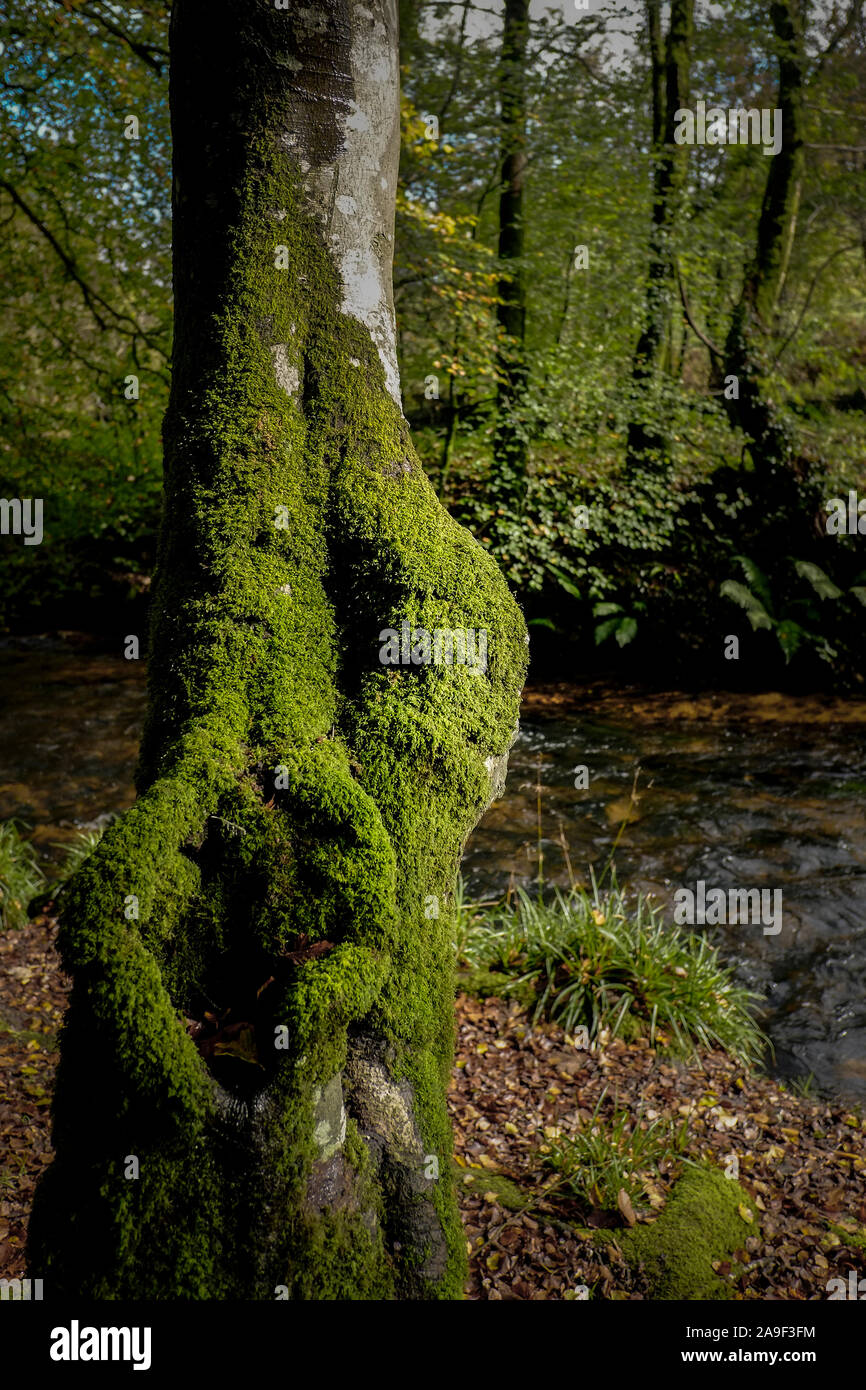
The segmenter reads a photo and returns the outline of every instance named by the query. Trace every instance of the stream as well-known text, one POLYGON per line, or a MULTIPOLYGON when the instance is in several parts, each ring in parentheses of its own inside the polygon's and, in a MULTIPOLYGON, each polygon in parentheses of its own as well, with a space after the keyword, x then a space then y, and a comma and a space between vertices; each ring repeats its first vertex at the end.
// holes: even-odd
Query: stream
MULTIPOLYGON (((505 794, 488 812, 468 843, 462 871, 471 898, 498 899, 512 883, 535 890, 540 872, 546 889, 589 880, 589 866, 603 870, 617 841, 614 862, 620 884, 651 893, 671 910, 676 890, 703 882, 709 887, 782 890, 779 932, 765 933, 760 923, 703 927, 743 983, 767 997, 764 1025, 775 1047, 774 1071, 785 1079, 813 1077, 816 1088, 854 1101, 866 1097, 866 702, 817 696, 656 693, 593 682, 586 686, 537 687, 528 691, 505 794)), ((71 634, 66 642, 39 637, 4 643, 0 655, 0 817, 23 820, 44 856, 56 860, 78 828, 93 827, 132 802, 134 769, 145 698, 143 664, 93 650, 84 637, 71 634)))

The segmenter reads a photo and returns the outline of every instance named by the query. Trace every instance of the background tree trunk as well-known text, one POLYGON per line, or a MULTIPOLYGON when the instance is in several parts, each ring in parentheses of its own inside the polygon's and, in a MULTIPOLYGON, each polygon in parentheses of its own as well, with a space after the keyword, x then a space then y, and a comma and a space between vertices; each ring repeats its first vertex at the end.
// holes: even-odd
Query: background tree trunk
POLYGON ((647 19, 651 57, 653 150, 654 156, 652 220, 644 326, 635 349, 631 377, 636 390, 636 416, 629 428, 628 459, 632 467, 664 451, 665 437, 652 413, 651 386, 665 366, 665 356, 670 345, 674 303, 678 303, 676 286, 675 241, 688 169, 688 147, 675 144, 676 112, 689 104, 690 52, 694 18, 694 0, 672 0, 667 40, 663 51, 660 0, 647 0, 647 19), (647 405, 650 409, 650 419, 641 418, 647 405))
POLYGON ((726 344, 726 372, 738 378, 738 396, 725 399, 729 417, 751 439, 757 466, 772 471, 791 462, 795 448, 790 427, 774 405, 766 382, 772 350, 772 334, 779 300, 785 280, 795 231, 804 169, 804 88, 806 61, 800 0, 774 0, 769 10, 777 45, 779 68, 778 106, 782 113, 782 147, 770 160, 759 223, 754 258, 746 270, 741 294, 731 322, 726 344))
POLYGON ((528 382, 525 354, 525 291, 522 261, 524 244, 523 201, 526 165, 526 59, 529 31, 529 0, 505 0, 504 25, 499 73, 501 116, 502 189, 500 194, 498 254, 503 271, 498 290, 497 317, 502 336, 497 356, 498 386, 491 501, 520 509, 525 495, 527 458, 526 422, 519 417, 528 382))
POLYGON ((54 1113, 57 1157, 38 1190, 30 1231, 30 1264, 55 1295, 156 1298, 331 1298, 460 1296, 465 1249, 453 1191, 445 1097, 453 1051, 452 887, 464 840, 503 779, 525 667, 525 626, 491 558, 442 509, 420 469, 400 407, 391 298, 391 253, 399 140, 396 0, 324 0, 279 11, 269 0, 175 0, 171 36, 175 310, 172 393, 165 423, 164 512, 153 607, 149 708, 134 807, 111 828, 65 892, 59 945, 75 983, 63 1039, 54 1113), (487 630, 488 666, 379 663, 380 629, 411 627, 487 630))

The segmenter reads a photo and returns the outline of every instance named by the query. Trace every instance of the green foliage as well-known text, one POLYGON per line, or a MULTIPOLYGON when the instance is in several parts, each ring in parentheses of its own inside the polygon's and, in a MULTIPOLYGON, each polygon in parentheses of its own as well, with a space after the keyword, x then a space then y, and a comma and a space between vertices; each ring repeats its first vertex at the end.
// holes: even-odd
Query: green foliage
POLYGON ((817 1081, 812 1071, 790 1079, 785 1088, 793 1094, 805 1099, 814 1099, 817 1093, 817 1081))
MULTIPOLYGON (((593 605, 593 618, 604 620, 597 623, 595 629, 595 641, 597 646, 612 635, 621 648, 631 642, 637 633, 638 619, 625 612, 621 604, 613 602, 603 602, 593 605)), ((634 604, 634 611, 638 613, 645 611, 647 605, 639 602, 634 604)))
POLYGON ((0 169, 0 208, 4 224, 0 321, 0 495, 43 498, 45 536, 42 546, 27 549, 3 537, 0 627, 26 616, 38 623, 40 608, 67 609, 107 590, 124 597, 148 578, 159 511, 161 421, 166 407, 171 326, 170 149, 167 94, 167 30, 170 7, 161 0, 125 8, 121 18, 106 5, 81 6, 11 0, 0 20, 5 99, 0 105, 3 157, 0 169), (126 139, 127 118, 136 115, 138 139, 126 139), (138 379, 138 399, 131 398, 130 376, 138 379))
MULTIPOLYGON (((395 297, 404 404, 419 452, 444 501, 496 556, 536 626, 582 640, 587 657, 636 665, 666 636, 687 666, 709 647, 734 591, 719 603, 716 574, 738 552, 758 556, 776 594, 788 582, 763 549, 777 520, 761 519, 757 464, 725 413, 719 366, 674 304, 660 373, 637 389, 631 360, 645 310, 651 226, 649 74, 645 44, 621 54, 608 16, 586 14, 579 25, 533 14, 526 86, 528 103, 525 246, 520 268, 526 289, 528 385, 514 424, 530 445, 529 497, 513 510, 491 504, 491 458, 497 423, 499 115, 495 80, 500 26, 464 8, 424 3, 404 31, 401 185, 397 202, 395 297), (738 468, 741 497, 696 520, 695 490, 738 468), (642 476, 626 466, 626 440, 636 422, 664 445, 644 459, 642 476), (590 511, 588 528, 574 526, 576 508, 590 511), (577 246, 588 249, 589 266, 576 269, 577 246), (600 618, 593 605, 619 604, 600 618)), ((13 0, 0 26, 9 99, 0 112, 6 155, 0 178, 4 296, 0 302, 0 495, 44 497, 46 540, 38 549, 5 540, 0 551, 0 624, 39 624, 108 593, 117 601, 146 590, 153 562, 172 317, 166 0, 131 5, 120 19, 99 2, 83 7, 13 0), (124 396, 129 373, 140 379, 140 399, 124 396), (140 120, 139 140, 123 135, 131 112, 140 120)), ((861 87, 862 34, 845 31, 812 75, 801 214, 764 361, 765 390, 796 427, 798 447, 829 495, 861 484, 866 435, 862 374, 865 291, 860 244, 866 194, 844 151, 866 123, 861 87)), ((769 165, 758 146, 691 148, 677 259, 694 317, 714 342, 723 344, 754 241, 769 165)), ((726 10, 698 18, 691 84, 750 107, 775 104, 775 48, 766 14, 726 10)), ((826 679, 854 684, 863 665, 864 620, 830 622, 821 608, 817 627, 796 611, 774 615, 780 652, 821 665, 826 679)), ((849 573, 837 573, 815 537, 795 550, 856 600, 849 573)), ((810 52, 832 37, 817 11, 809 16, 810 52)), ((805 493, 782 520, 802 520, 805 493)))
POLYGON ((846 593, 814 562, 802 560, 789 560, 794 574, 804 582, 801 595, 795 598, 777 597, 772 594, 768 577, 755 562, 744 556, 736 556, 747 579, 747 584, 728 579, 721 584, 720 593, 743 609, 754 631, 765 629, 775 634, 787 664, 800 649, 809 648, 824 662, 831 662, 838 656, 838 650, 820 629, 823 617, 815 598, 821 603, 839 600, 846 619, 855 615, 848 599, 866 607, 866 589, 857 581, 846 593))
POLYGON ((0 926, 6 930, 23 927, 28 919, 28 904, 43 885, 45 880, 37 855, 31 843, 22 836, 20 827, 13 821, 0 822, 0 926))
POLYGON ((687 1131, 687 1121, 678 1127, 660 1117, 650 1122, 644 1121, 630 1109, 613 1107, 612 1113, 607 1113, 605 1089, 599 1098, 591 1117, 575 1135, 552 1141, 544 1160, 561 1178, 564 1190, 594 1206, 616 1210, 620 1191, 624 1189, 635 1203, 647 1197, 647 1181, 657 1177, 680 1157, 684 1147, 687 1131))
POLYGON ((640 894, 632 906, 616 886, 603 893, 594 882, 592 892, 577 888, 546 903, 518 889, 515 905, 475 911, 461 899, 458 903, 459 958, 470 967, 501 975, 500 993, 509 994, 531 989, 534 999, 533 1018, 549 1017, 571 1032, 583 1024, 593 1039, 602 1033, 642 1033, 655 1045, 671 1045, 680 1052, 693 1054, 695 1047, 723 1048, 750 1066, 758 1062, 767 1043, 753 1016, 759 997, 737 985, 706 938, 665 924, 661 911, 640 894))
POLYGON ((63 859, 57 873, 58 882, 64 883, 70 879, 81 867, 94 851, 102 838, 105 828, 79 830, 71 841, 57 846, 65 851, 63 859))

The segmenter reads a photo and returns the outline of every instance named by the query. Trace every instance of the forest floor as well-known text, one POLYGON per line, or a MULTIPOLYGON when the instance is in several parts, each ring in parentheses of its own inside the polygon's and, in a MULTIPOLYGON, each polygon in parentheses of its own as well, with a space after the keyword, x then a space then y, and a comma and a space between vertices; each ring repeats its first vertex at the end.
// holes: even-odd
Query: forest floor
MULTIPOLYGON (((566 1192, 547 1162, 552 1144, 585 1126, 604 1091, 621 1108, 688 1124, 684 1156, 724 1168, 733 1150, 758 1233, 715 1269, 737 1299, 826 1299, 828 1280, 866 1272, 866 1121, 861 1113, 838 1103, 792 1095, 771 1078, 747 1074, 723 1053, 703 1054, 690 1063, 676 1062, 646 1045, 615 1040, 593 1049, 581 1049, 556 1025, 533 1026, 517 1004, 457 996, 457 1054, 450 1096, 458 1185, 471 1267, 466 1297, 475 1300, 579 1298, 636 1299, 649 1297, 642 1271, 628 1263, 617 1242, 617 1230, 656 1220, 683 1166, 675 1160, 647 1185, 648 1206, 610 1212, 588 1206, 566 1192), (603 1245, 592 1230, 605 1230, 603 1245)), ((44 917, 0 939, 0 1278, 23 1275, 27 1220, 36 1181, 51 1159, 49 1107, 57 1056, 56 1040, 69 989, 55 950, 56 924, 44 917)))

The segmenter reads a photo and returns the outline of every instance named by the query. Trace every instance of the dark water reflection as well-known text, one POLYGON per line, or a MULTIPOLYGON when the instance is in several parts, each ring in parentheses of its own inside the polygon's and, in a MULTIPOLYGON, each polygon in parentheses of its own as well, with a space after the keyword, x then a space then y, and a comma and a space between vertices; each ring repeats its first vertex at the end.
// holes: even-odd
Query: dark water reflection
POLYGON ((142 662, 89 652, 63 649, 34 640, 32 650, 0 650, 0 820, 14 816, 29 823, 41 852, 51 859, 62 858, 63 843, 74 836, 76 829, 100 825, 109 813, 123 809, 134 800, 133 781, 145 704, 145 670, 142 662))
MULTIPOLYGON (((564 842, 576 877, 587 880, 589 864, 605 864, 624 816, 630 817, 615 856, 620 883, 652 892, 669 905, 678 886, 782 888, 783 924, 779 935, 764 935, 760 926, 706 927, 744 982, 769 996, 768 1028, 777 1050, 776 1067, 785 1077, 813 1073, 820 1087, 855 1098, 866 1098, 866 707, 847 701, 736 696, 685 697, 595 688, 530 693, 503 800, 493 806, 469 842, 463 869, 472 896, 498 897, 511 881, 533 884, 537 876, 539 783, 544 874, 548 884, 569 882, 564 842), (589 790, 574 789, 574 768, 585 763, 590 773, 589 790), (637 772, 637 805, 629 800, 637 772)), ((129 805, 145 696, 143 663, 36 642, 30 649, 0 652, 0 819, 15 816, 30 822, 41 851, 54 858, 75 831, 129 805)))
POLYGON ((566 885, 569 877, 562 838, 576 877, 587 882, 589 865, 604 867, 623 819, 629 817, 614 859, 620 883, 651 892, 670 907, 677 887, 762 888, 783 890, 782 926, 778 935, 765 935, 760 925, 726 925, 703 929, 734 966, 740 980, 768 996, 766 1026, 776 1047, 776 1068, 783 1077, 813 1073, 819 1086, 853 1098, 866 1098, 866 721, 866 708, 851 701, 727 696, 688 700, 671 696, 627 697, 600 689, 546 705, 540 693, 532 697, 512 759, 505 798, 490 810, 469 845, 463 868, 471 896, 496 897, 510 881, 534 883, 538 864, 538 790, 541 786, 541 845, 545 882, 566 885), (583 763, 590 770, 589 790, 574 790, 575 768, 583 763), (637 805, 629 800, 637 772, 637 805))

